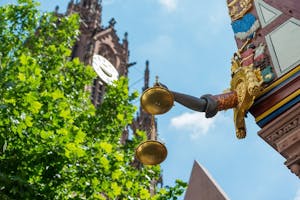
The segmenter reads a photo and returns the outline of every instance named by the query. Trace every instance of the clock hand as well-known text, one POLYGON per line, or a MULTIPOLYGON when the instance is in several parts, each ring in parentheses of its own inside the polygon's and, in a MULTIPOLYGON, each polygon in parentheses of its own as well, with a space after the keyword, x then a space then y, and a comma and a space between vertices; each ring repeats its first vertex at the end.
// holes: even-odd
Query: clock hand
POLYGON ((105 67, 100 66, 100 67, 105 74, 109 77, 112 77, 112 73, 111 73, 104 68, 105 67))

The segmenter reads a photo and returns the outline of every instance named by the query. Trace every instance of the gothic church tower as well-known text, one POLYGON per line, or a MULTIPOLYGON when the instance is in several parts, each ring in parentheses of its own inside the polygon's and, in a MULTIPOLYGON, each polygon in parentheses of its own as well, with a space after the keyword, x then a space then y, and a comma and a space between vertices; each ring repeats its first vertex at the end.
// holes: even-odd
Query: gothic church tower
MULTIPOLYGON (((93 56, 100 55, 109 61, 117 71, 120 76, 128 77, 128 68, 135 63, 128 63, 129 55, 127 34, 126 32, 121 43, 114 27, 116 22, 113 17, 109 22, 109 26, 103 28, 101 19, 102 11, 101 0, 80 0, 75 1, 71 0, 68 6, 66 15, 69 15, 73 13, 79 13, 81 21, 79 38, 73 48, 72 54, 72 58, 78 57, 85 64, 93 65, 93 56)), ((134 134, 137 129, 144 131, 148 134, 148 139, 150 139, 151 121, 151 116, 140 108, 140 110, 130 127, 134 134)), ((106 83, 99 77, 93 81, 93 85, 86 89, 91 90, 91 99, 94 105, 97 106, 102 103, 106 83)), ((146 60, 146 67, 144 75, 144 82, 143 91, 149 88, 149 62, 146 60)), ((128 138, 128 130, 125 130, 120 141, 124 144, 128 138)), ((155 132, 157 132, 157 125, 155 119, 154 126, 155 132)))
MULTIPOLYGON (((101 0, 85 0, 75 1, 71 0, 68 6, 67 11, 67 15, 74 13, 79 13, 81 21, 80 30, 81 33, 78 40, 73 48, 72 54, 72 58, 77 57, 84 63, 87 64, 92 65, 93 55, 100 55, 107 59, 115 68, 120 76, 128 76, 128 61, 129 53, 128 48, 127 33, 125 33, 122 43, 116 33, 114 26, 116 22, 113 17, 109 22, 109 26, 103 28, 101 19, 102 11, 101 0)), ((100 104, 102 100, 105 89, 105 83, 98 77, 90 88, 88 88, 91 92, 91 98, 94 105, 96 106, 100 104)))

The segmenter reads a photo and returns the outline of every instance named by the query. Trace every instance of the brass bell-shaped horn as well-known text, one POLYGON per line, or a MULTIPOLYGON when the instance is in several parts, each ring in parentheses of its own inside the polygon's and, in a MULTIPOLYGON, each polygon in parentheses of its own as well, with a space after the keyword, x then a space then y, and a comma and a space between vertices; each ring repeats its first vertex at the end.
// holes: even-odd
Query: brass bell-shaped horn
POLYGON ((137 147, 136 152, 136 156, 139 161, 145 165, 157 165, 164 161, 167 156, 167 150, 165 146, 165 145, 158 141, 154 140, 146 140, 148 141, 143 142, 137 147))
POLYGON ((172 93, 167 89, 159 84, 158 79, 155 84, 152 88, 149 88, 143 92, 140 99, 141 105, 144 111, 150 114, 154 115, 163 114, 169 111, 172 107, 174 103, 174 97, 172 93))
POLYGON ((136 157, 139 161, 145 165, 157 165, 164 161, 166 159, 167 155, 167 149, 164 144, 158 141, 157 141, 155 128, 154 121, 154 117, 152 114, 151 121, 150 140, 147 140, 141 143, 136 149, 135 153, 136 157))

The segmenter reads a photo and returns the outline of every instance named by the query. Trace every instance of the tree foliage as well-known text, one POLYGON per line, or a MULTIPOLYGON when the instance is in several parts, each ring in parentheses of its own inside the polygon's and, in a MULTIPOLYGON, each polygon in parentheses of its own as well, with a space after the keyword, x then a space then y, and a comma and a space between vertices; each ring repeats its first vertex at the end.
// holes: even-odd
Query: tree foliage
POLYGON ((137 94, 129 94, 127 79, 123 77, 112 86, 108 87, 104 102, 97 110, 90 102, 88 92, 84 90, 85 85, 89 85, 95 74, 90 66, 85 66, 77 59, 70 60, 71 49, 78 34, 79 22, 78 16, 57 17, 54 13, 40 13, 37 9, 37 4, 30 0, 19 0, 17 5, 9 5, 0 7, 0 171, 0 199, 168 199, 177 199, 187 185, 178 179, 176 186, 159 189, 156 195, 151 197, 149 191, 151 180, 159 179, 160 171, 159 166, 149 167, 145 166, 138 170, 131 165, 134 157, 134 147, 145 137, 142 132, 124 145, 120 143, 120 138, 126 126, 132 122, 135 109, 131 102, 137 94))

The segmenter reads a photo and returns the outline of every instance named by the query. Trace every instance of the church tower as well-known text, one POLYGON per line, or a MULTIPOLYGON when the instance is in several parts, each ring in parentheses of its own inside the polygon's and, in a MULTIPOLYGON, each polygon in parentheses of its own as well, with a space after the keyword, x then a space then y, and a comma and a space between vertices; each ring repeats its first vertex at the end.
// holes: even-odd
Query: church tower
MULTIPOLYGON (((81 20, 79 37, 73 48, 72 54, 72 58, 78 57, 84 64, 93 66, 98 75, 94 60, 98 57, 107 61, 111 64, 114 69, 117 73, 118 77, 123 76, 128 77, 128 68, 136 63, 128 63, 129 52, 128 47, 127 33, 125 33, 121 43, 114 27, 116 23, 114 18, 110 19, 108 27, 103 27, 101 17, 102 11, 101 0, 85 0, 75 1, 71 0, 68 6, 66 15, 69 15, 73 13, 78 13, 81 20)), ((134 135, 137 130, 145 131, 149 140, 150 138, 150 133, 153 128, 155 133, 155 137, 157 137, 157 126, 156 119, 152 124, 152 116, 145 112, 140 108, 139 112, 131 124, 124 131, 120 139, 121 143, 126 143, 129 136, 129 129, 130 127, 134 135)), ((91 93, 91 99, 94 105, 96 106, 100 105, 103 100, 103 96, 105 92, 105 88, 108 83, 103 77, 99 76, 93 81, 93 85, 87 88, 91 93)), ((144 85, 142 89, 144 91, 149 88, 149 79, 150 75, 149 66, 149 61, 146 61, 146 66, 144 74, 144 85)), ((155 194, 155 187, 159 182, 161 183, 162 179, 158 180, 152 180, 150 190, 151 194, 155 194)), ((137 160, 132 164, 138 168, 139 168, 143 165, 137 160)))
MULTIPOLYGON (((109 61, 115 69, 118 77, 123 76, 127 77, 128 73, 128 67, 129 53, 128 48, 127 33, 125 33, 123 38, 121 42, 114 28, 116 22, 114 18, 109 21, 109 25, 107 27, 103 27, 101 18, 102 14, 102 9, 101 0, 85 0, 75 1, 71 0, 68 6, 67 11, 67 15, 74 13, 78 13, 80 17, 81 21, 80 28, 80 34, 78 40, 73 48, 72 54, 72 58, 77 57, 84 63, 88 64, 93 66, 93 58, 97 55, 101 56, 105 60, 109 61)), ((94 105, 97 106, 102 102, 105 89, 106 81, 101 77, 99 77, 94 80, 92 87, 86 89, 91 90, 91 98, 94 105)), ((108 72, 104 72, 104 74, 108 72)))
MULTIPOLYGON (((81 20, 79 37, 73 48, 72 54, 72 58, 78 57, 82 62, 88 65, 92 65, 95 69, 94 62, 94 58, 99 56, 111 63, 118 74, 118 77, 123 76, 128 77, 128 68, 136 63, 128 63, 129 57, 128 42, 127 38, 128 34, 125 33, 121 43, 113 26, 117 23, 113 17, 109 22, 109 26, 103 27, 101 18, 102 14, 102 0, 75 0, 77 1, 71 0, 68 6, 66 15, 69 15, 73 13, 78 13, 81 20)), ((154 126, 152 126, 152 116, 145 112, 141 108, 129 128, 131 128, 134 135, 138 129, 147 132, 147 138, 150 139, 150 132, 153 128, 156 136, 157 134, 157 124, 154 118, 154 126)), ((105 88, 108 83, 102 77, 98 76, 93 82, 93 85, 87 88, 91 93, 91 99, 94 105, 96 106, 100 105, 103 100, 103 96, 105 92, 105 88)), ((144 74, 144 85, 142 89, 144 91, 149 88, 149 80, 150 76, 149 65, 149 61, 146 61, 146 66, 144 74)), ((128 138, 129 131, 128 129, 124 131, 120 142, 125 143, 128 138)))

